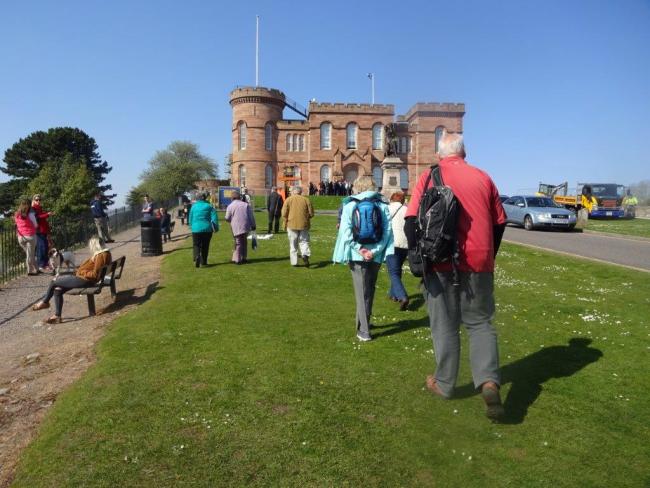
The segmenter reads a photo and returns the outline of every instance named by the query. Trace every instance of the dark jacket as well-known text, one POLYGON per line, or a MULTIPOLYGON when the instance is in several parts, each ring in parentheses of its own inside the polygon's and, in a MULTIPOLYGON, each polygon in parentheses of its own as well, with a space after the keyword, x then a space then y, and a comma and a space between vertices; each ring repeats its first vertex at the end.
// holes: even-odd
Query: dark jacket
POLYGON ((103 207, 101 200, 97 199, 93 199, 90 205, 93 218, 101 218, 106 217, 106 214, 103 207))
POLYGON ((283 201, 281 195, 276 192, 271 192, 267 200, 267 208, 268 212, 275 216, 281 216, 281 213, 283 205, 283 201))

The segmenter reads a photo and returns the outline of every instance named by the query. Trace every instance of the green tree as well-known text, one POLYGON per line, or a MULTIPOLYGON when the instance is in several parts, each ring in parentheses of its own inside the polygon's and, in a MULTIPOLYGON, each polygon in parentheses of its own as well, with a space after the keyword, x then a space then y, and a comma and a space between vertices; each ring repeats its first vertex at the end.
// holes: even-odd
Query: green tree
POLYGON ((172 199, 185 192, 194 188, 197 181, 209 178, 215 178, 217 174, 216 166, 210 158, 200 153, 197 145, 188 141, 174 141, 164 150, 157 152, 149 162, 149 166, 141 176, 141 183, 137 188, 141 191, 145 191, 151 196, 153 200, 158 202, 172 199))
MULTIPOLYGON (((3 196, 2 201, 6 199, 14 200, 20 196, 21 184, 23 188, 32 180, 37 177, 45 166, 53 162, 61 162, 68 156, 73 162, 83 164, 88 170, 97 188, 107 197, 107 203, 111 205, 113 196, 106 193, 112 189, 111 185, 102 184, 106 176, 112 169, 107 162, 103 161, 98 151, 98 147, 94 139, 78 128, 64 127, 58 127, 43 131, 37 131, 13 144, 11 148, 7 149, 4 156, 4 166, 0 166, 0 170, 13 178, 13 186, 4 186, 0 192, 3 196)), ((58 174, 57 179, 62 177, 58 174)))
POLYGON ((82 163, 75 161, 72 155, 67 155, 60 161, 55 161, 44 164, 36 177, 32 179, 27 188, 28 196, 38 193, 44 197, 46 208, 64 216, 74 216, 88 212, 90 201, 97 190, 96 182, 88 168, 82 163))
POLYGON ((127 205, 131 207, 137 207, 142 204, 144 195, 149 193, 148 192, 142 183, 139 185, 131 188, 127 196, 126 201, 127 205))

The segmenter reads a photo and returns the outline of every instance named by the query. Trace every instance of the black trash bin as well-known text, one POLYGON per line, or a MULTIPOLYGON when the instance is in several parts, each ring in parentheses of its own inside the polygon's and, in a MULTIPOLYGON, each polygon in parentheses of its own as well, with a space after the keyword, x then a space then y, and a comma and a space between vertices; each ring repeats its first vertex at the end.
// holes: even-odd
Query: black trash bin
POLYGON ((141 223, 141 256, 157 256, 162 254, 162 239, 160 221, 159 219, 153 218, 154 219, 142 220, 141 223))

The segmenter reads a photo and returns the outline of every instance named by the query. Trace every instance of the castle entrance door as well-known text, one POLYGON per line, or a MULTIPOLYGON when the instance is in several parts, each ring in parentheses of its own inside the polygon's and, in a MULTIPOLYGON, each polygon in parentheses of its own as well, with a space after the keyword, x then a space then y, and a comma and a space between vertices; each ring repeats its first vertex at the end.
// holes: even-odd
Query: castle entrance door
POLYGON ((359 165, 352 163, 347 165, 346 165, 343 171, 345 181, 352 183, 356 180, 359 175, 359 165))

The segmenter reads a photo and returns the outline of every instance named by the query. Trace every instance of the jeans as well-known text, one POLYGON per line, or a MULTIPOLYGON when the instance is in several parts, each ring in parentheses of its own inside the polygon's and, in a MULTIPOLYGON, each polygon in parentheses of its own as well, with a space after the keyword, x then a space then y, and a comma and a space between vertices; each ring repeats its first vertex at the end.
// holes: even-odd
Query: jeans
POLYGON ((394 250, 394 254, 386 256, 386 262, 391 284, 389 293, 389 297, 399 300, 404 300, 408 298, 408 295, 402 282, 402 267, 405 260, 407 258, 408 250, 403 248, 396 248, 394 250))
POLYGON ((63 275, 50 282, 48 289, 42 300, 44 303, 48 303, 54 296, 55 308, 55 315, 61 318, 63 302, 63 294, 72 288, 85 287, 93 285, 93 283, 75 275, 63 275))
POLYGON ((48 247, 48 240, 46 234, 36 233, 36 259, 38 267, 45 268, 49 266, 48 247))

